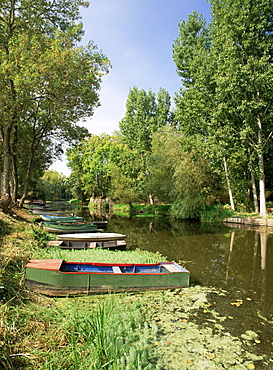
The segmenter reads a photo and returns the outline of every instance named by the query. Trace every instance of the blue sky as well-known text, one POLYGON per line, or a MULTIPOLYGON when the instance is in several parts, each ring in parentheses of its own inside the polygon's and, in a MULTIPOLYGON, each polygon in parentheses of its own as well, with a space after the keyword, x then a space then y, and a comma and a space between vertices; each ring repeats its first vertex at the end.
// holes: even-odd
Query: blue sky
MULTIPOLYGON (((180 89, 181 83, 176 71, 175 65, 172 59, 172 43, 178 35, 178 25, 181 20, 187 20, 188 15, 195 10, 209 21, 210 17, 210 4, 205 0, 90 0, 90 6, 81 10, 85 34, 83 41, 83 45, 87 44, 89 40, 93 40, 98 47, 110 60, 112 67, 108 75, 104 76, 101 86, 100 95, 101 106, 96 109, 94 115, 83 124, 88 129, 90 133, 97 134, 105 133, 109 134, 118 129, 118 123, 124 116, 127 97, 130 89, 135 86, 140 89, 151 90, 157 94, 160 87, 165 88, 170 93, 171 97, 180 89)), ((59 161, 52 167, 60 172, 66 173, 66 167, 59 161)))

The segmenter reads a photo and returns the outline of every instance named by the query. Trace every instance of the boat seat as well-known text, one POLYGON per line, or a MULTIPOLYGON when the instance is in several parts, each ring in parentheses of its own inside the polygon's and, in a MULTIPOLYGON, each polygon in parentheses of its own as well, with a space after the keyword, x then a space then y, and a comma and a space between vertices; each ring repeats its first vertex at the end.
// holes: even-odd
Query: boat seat
POLYGON ((165 264, 161 265, 164 266, 168 271, 173 272, 181 272, 181 269, 180 269, 174 265, 165 264))
POLYGON ((122 272, 119 266, 113 266, 112 268, 114 273, 122 273, 122 272))

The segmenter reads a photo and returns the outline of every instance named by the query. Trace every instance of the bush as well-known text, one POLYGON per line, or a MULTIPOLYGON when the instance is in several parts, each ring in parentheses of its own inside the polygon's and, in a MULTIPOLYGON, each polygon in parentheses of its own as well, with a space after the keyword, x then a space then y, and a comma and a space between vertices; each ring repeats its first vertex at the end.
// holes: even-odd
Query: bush
POLYGON ((213 205, 206 207, 204 210, 200 211, 200 221, 203 222, 220 222, 224 219, 228 217, 231 217, 234 213, 230 208, 230 206, 228 205, 213 204, 213 205))

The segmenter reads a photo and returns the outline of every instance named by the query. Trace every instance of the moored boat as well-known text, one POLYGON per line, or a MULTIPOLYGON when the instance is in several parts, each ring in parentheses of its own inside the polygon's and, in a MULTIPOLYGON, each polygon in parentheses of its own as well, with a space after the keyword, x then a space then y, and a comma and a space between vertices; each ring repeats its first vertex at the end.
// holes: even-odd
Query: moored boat
POLYGON ((61 223, 55 222, 43 222, 42 225, 44 230, 48 232, 55 233, 90 233, 95 232, 98 230, 96 225, 92 223, 78 222, 70 222, 66 223, 66 222, 61 223))
POLYGON ((125 240, 116 240, 112 241, 98 241, 94 242, 86 241, 49 241, 48 245, 51 246, 56 246, 61 248, 62 249, 92 249, 97 248, 104 249, 119 250, 123 250, 126 248, 126 244, 125 240))
POLYGON ((189 286, 189 282, 190 272, 175 262, 163 262, 152 264, 116 264, 102 263, 80 262, 67 262, 61 259, 43 259, 41 260, 30 260, 25 269, 25 283, 26 287, 36 292, 51 296, 62 296, 116 291, 120 292, 125 291, 134 291, 166 289, 180 288, 189 286))
POLYGON ((58 209, 50 208, 32 208, 34 209, 30 209, 32 213, 32 214, 36 215, 47 214, 50 212, 56 212, 57 210, 58 209))
POLYGON ((81 222, 83 221, 83 217, 78 216, 74 216, 67 214, 68 215, 64 214, 57 215, 43 214, 45 215, 40 215, 40 218, 45 221, 52 221, 56 222, 58 221, 62 222, 63 221, 68 222, 81 221, 81 222))
POLYGON ((126 235, 115 233, 71 233, 69 234, 65 234, 57 235, 57 240, 66 241, 105 241, 122 240, 126 238, 126 235))

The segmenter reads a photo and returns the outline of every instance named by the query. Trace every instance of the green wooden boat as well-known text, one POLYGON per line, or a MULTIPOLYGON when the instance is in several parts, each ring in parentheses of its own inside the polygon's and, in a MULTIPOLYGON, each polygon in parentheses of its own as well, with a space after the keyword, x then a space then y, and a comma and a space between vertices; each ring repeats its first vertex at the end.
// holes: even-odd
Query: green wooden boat
POLYGON ((63 234, 70 233, 84 233, 95 232, 98 230, 96 225, 92 223, 81 222, 75 222, 71 223, 71 222, 66 223, 50 222, 43 222, 42 224, 45 231, 53 233, 59 233, 57 234, 65 233, 63 234))
POLYGON ((181 266, 174 262, 164 262, 152 264, 117 264, 101 263, 79 262, 67 262, 61 259, 44 259, 40 260, 30 260, 25 269, 25 283, 26 287, 36 292, 51 296, 62 296, 93 293, 135 291, 154 290, 180 288, 189 286, 189 282, 190 272, 181 266))

